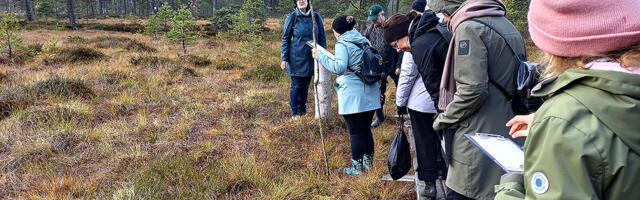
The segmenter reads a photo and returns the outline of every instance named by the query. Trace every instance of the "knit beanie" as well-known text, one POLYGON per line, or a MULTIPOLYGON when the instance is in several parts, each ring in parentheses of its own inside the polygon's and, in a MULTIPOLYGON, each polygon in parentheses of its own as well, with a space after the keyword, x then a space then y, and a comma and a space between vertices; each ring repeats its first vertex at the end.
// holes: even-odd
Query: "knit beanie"
POLYGON ((414 10, 418 11, 419 12, 424 12, 426 5, 426 0, 414 0, 414 2, 412 4, 411 9, 414 10))
MULTIPOLYGON (((307 0, 307 5, 306 9, 309 10, 310 8, 310 6, 312 2, 312 0, 307 0)), ((292 0, 294 5, 294 8, 297 8, 297 0, 292 0)))
POLYGON ((403 14, 399 13, 390 17, 385 23, 383 27, 383 37, 386 43, 390 43, 406 36, 408 36, 408 30, 410 25, 413 18, 411 14, 403 14))
POLYGON ((640 43, 640 0, 617 0, 613 1, 591 0, 566 0, 562 1, 552 0, 535 0, 531 2, 528 17, 530 35, 535 44, 542 50, 555 55, 567 57, 576 57, 604 53, 640 43))
POLYGON ((342 15, 333 20, 332 29, 338 33, 339 34, 343 34, 343 33, 353 29, 356 24, 356 22, 353 16, 347 15, 342 15))

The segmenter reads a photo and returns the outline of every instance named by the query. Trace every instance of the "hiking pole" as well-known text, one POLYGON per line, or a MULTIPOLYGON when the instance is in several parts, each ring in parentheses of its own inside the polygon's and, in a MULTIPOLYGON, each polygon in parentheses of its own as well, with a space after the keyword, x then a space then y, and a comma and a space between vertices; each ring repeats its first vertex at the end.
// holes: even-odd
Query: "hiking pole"
MULTIPOLYGON (((322 117, 321 109, 317 107, 320 106, 318 94, 319 74, 320 76, 319 67, 319 63, 314 58, 314 70, 315 74, 314 81, 314 93, 316 102, 315 103, 316 109, 319 113, 318 117, 318 121, 320 130, 321 141, 325 164, 327 177, 330 177, 330 172, 328 162, 328 158, 325 143, 323 126, 322 125, 323 118, 322 117)), ((314 49, 317 49, 317 42, 315 33, 317 24, 316 21, 315 16, 311 2, 312 1, 308 1, 309 3, 310 11, 312 18, 313 23, 312 28, 312 36, 314 44, 314 49)))

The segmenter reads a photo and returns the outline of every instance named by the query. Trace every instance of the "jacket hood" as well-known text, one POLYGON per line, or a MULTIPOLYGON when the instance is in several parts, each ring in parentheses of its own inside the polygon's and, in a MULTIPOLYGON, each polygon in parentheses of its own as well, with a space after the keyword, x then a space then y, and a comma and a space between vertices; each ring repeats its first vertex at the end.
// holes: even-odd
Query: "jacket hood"
POLYGON ((370 42, 355 29, 353 29, 351 30, 346 32, 339 36, 338 39, 339 40, 355 43, 362 44, 370 42))
POLYGON ((570 88, 581 89, 585 89, 584 95, 576 96, 572 95, 580 102, 611 130, 635 153, 640 154, 640 123, 637 122, 638 118, 619 116, 630 113, 636 116, 640 113, 640 75, 621 72, 596 70, 578 69, 569 69, 556 78, 544 81, 535 87, 533 91, 535 96, 546 96, 570 88), (594 88, 609 95, 601 95, 585 98, 581 97, 592 93, 594 88))
POLYGON ((435 14, 434 12, 430 10, 426 10, 422 15, 422 16, 419 21, 414 34, 412 36, 417 37, 431 30, 436 28, 436 27, 439 23, 439 19, 435 14))
POLYGON ((458 10, 462 4, 463 3, 468 0, 429 0, 428 3, 429 8, 438 13, 442 12, 448 14, 446 15, 452 16, 454 12, 458 10))

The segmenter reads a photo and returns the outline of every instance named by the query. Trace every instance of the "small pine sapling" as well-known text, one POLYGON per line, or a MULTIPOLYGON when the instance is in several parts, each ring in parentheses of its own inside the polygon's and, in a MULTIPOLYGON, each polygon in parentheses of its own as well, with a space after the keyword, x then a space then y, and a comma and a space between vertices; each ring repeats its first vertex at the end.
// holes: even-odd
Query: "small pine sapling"
POLYGON ((58 43, 56 39, 53 36, 48 43, 43 45, 42 47, 42 51, 40 52, 39 56, 43 61, 45 65, 49 65, 52 64, 52 61, 55 55, 55 53, 58 47, 58 43))
POLYGON ((13 61, 13 49, 27 49, 27 47, 23 40, 23 38, 15 33, 16 29, 18 28, 18 24, 16 20, 14 15, 9 14, 5 14, 0 20, 0 48, 8 48, 9 52, 9 59, 13 61))
POLYGON ((197 39, 198 35, 193 31, 195 27, 195 20, 190 11, 190 10, 183 6, 183 7, 176 11, 175 15, 173 16, 171 26, 171 30, 167 33, 165 35, 166 38, 172 41, 181 41, 184 54, 187 54, 186 47, 186 41, 191 40, 197 39))
POLYGON ((155 14, 153 15, 151 15, 146 25, 145 24, 144 32, 148 35, 152 36, 154 38, 152 39, 157 39, 158 34, 163 31, 163 26, 161 23, 160 17, 159 17, 155 14))

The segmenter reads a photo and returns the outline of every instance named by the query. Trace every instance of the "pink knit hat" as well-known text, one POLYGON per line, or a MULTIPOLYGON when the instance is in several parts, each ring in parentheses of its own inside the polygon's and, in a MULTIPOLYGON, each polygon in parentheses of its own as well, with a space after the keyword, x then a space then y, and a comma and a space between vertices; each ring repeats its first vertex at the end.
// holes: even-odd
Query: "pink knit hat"
POLYGON ((575 57, 607 52, 640 43, 640 0, 531 0, 530 9, 528 14, 529 30, 532 39, 539 48, 554 55, 569 57, 575 57))

